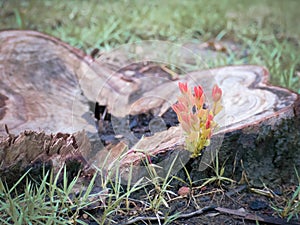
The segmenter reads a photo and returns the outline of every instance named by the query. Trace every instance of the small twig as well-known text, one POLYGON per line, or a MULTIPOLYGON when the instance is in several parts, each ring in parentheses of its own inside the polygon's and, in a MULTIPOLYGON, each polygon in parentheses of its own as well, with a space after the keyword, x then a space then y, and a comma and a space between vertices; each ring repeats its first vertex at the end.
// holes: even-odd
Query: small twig
MULTIPOLYGON (((146 216, 144 217, 140 216, 128 221, 124 223, 121 223, 121 225, 126 225, 135 223, 141 221, 156 221, 161 220, 163 221, 167 218, 160 216, 156 215, 158 216, 146 216)), ((203 214, 204 213, 207 211, 212 210, 216 208, 215 206, 208 206, 203 208, 202 208, 193 212, 184 214, 179 214, 177 217, 177 219, 180 219, 187 218, 203 214)))
POLYGON ((178 79, 178 74, 170 69, 166 67, 168 66, 164 65, 161 65, 161 69, 165 71, 166 72, 171 75, 171 80, 178 80, 179 78, 178 79))
POLYGON ((269 224, 282 225, 300 225, 299 223, 291 222, 287 222, 286 220, 279 218, 277 218, 266 216, 252 214, 245 212, 241 212, 237 210, 229 209, 227 208, 217 207, 213 210, 215 210, 221 213, 224 213, 241 217, 247 220, 262 222, 269 224))
POLYGON ((4 125, 5 129, 6 132, 8 136, 9 147, 13 142, 14 140, 14 135, 12 135, 9 131, 7 124, 4 125))
POLYGON ((270 198, 274 198, 274 195, 270 189, 266 188, 262 189, 250 188, 250 191, 257 194, 265 196, 270 198))
MULTIPOLYGON (((282 225, 300 225, 300 223, 294 222, 288 222, 285 220, 280 218, 276 218, 267 216, 258 215, 231 209, 213 206, 208 206, 195 211, 190 213, 183 214, 179 214, 176 219, 180 219, 189 218, 194 216, 198 216, 208 211, 213 210, 217 211, 221 213, 238 216, 244 218, 242 219, 248 220, 262 222, 269 224, 282 225)), ((160 216, 159 217, 156 213, 156 216, 140 216, 128 221, 120 224, 124 225, 133 224, 137 222, 144 221, 163 221, 167 218, 160 216)))
POLYGON ((3 125, 5 126, 5 130, 8 135, 11 136, 11 134, 9 132, 7 124, 3 125))

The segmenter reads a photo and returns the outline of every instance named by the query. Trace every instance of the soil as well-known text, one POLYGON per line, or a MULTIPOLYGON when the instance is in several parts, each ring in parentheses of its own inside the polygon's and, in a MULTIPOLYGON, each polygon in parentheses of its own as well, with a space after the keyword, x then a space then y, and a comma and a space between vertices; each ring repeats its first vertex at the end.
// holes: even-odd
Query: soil
MULTIPOLYGON (((153 77, 163 78, 158 81, 160 82, 165 82, 168 80, 173 80, 177 77, 172 76, 161 68, 164 66, 150 62, 146 62, 141 64, 132 64, 125 67, 121 69, 118 73, 124 74, 128 79, 134 78, 153 77)), ((119 141, 118 135, 116 135, 112 125, 111 119, 111 115, 108 113, 106 113, 106 106, 101 106, 96 102, 95 112, 95 116, 98 120, 99 134, 101 140, 105 147, 109 144, 114 143, 114 144, 119 141)), ((154 134, 153 130, 151 131, 149 127, 150 122, 157 117, 150 112, 146 114, 145 113, 137 115, 129 115, 127 119, 130 131, 139 139, 143 136, 150 136, 154 134)), ((170 107, 161 117, 167 129, 178 124, 177 116, 173 110, 170 107)), ((131 96, 131 101, 132 101, 138 96, 131 96)), ((175 68, 174 70, 179 74, 180 70, 175 68)))
MULTIPOLYGON (((179 218, 168 224, 185 224, 189 225, 204 224, 247 224, 251 225, 262 224, 300 224, 299 221, 294 220, 289 223, 279 217, 278 213, 274 208, 283 208, 286 204, 287 199, 291 197, 297 186, 293 184, 285 184, 272 190, 268 189, 256 189, 248 185, 246 177, 243 176, 244 179, 234 184, 224 183, 220 186, 215 183, 210 184, 201 188, 199 186, 192 187, 192 191, 186 196, 177 196, 170 194, 163 194, 168 206, 162 205, 157 213, 158 216, 168 215, 170 216, 180 212, 180 215, 186 215, 202 208, 208 207, 203 213, 189 216, 181 219, 179 218), (254 215, 259 215, 261 219, 255 220, 254 215)), ((129 201, 129 207, 125 208, 125 202, 121 202, 119 210, 115 213, 110 215, 113 224, 163 224, 163 219, 159 222, 155 213, 146 202, 149 202, 148 198, 155 198, 158 192, 154 187, 148 187, 146 191, 139 192, 134 194, 129 201), (134 223, 128 223, 133 219, 139 217, 141 219, 134 223)), ((119 141, 114 132, 111 122, 111 116, 106 111, 105 106, 101 106, 97 105, 95 112, 95 117, 99 119, 99 134, 104 145, 114 144, 119 141)), ((143 136, 149 136, 154 134, 149 128, 149 123, 155 116, 150 113, 131 116, 127 117, 130 131, 139 139, 143 136)), ((162 70, 160 66, 150 63, 141 66, 134 64, 122 69, 122 74, 128 74, 139 77, 148 75, 165 77, 172 80, 174 77, 162 70)), ((171 108, 161 117, 168 128, 178 124, 177 116, 171 108)), ((99 219, 103 213, 102 207, 99 206, 87 211, 99 219)), ((179 188, 187 184, 176 181, 169 190, 177 194, 179 188)), ((97 224, 83 212, 84 221, 90 224, 97 224)))
MULTIPOLYGON (((167 215, 171 216, 176 214, 185 215, 197 212, 198 209, 207 208, 204 212, 181 219, 179 218, 169 223, 174 225, 179 224, 193 225, 204 224, 208 225, 219 224, 230 224, 239 225, 246 224, 251 225, 262 224, 300 224, 299 221, 293 220, 288 222, 280 218, 273 207, 283 207, 286 198, 295 190, 295 186, 289 185, 279 188, 273 192, 273 197, 269 197, 253 193, 247 185, 235 185, 237 186, 225 185, 218 187, 213 184, 201 188, 197 187, 193 187, 190 195, 177 197, 170 195, 164 195, 169 207, 160 206, 158 214, 160 216, 167 215), (244 213, 244 216, 234 215, 236 213, 244 213), (257 221, 253 218, 258 215, 259 220, 257 221)), ((121 202, 117 213, 112 214, 110 218, 116 224, 160 224, 156 218, 154 211, 150 210, 150 206, 146 204, 149 195, 154 198, 156 192, 152 190, 145 193, 138 193, 129 200, 129 208, 126 208, 125 201, 121 202), (132 223, 130 221, 139 216, 139 221, 132 223)), ((100 219, 103 214, 103 210, 99 209, 88 211, 88 212, 100 219)), ((96 224, 89 218, 83 220, 91 224, 96 224)), ((169 191, 178 192, 172 189, 169 191)), ((163 219, 160 220, 162 225, 163 219)), ((84 212, 82 216, 86 215, 84 212)))

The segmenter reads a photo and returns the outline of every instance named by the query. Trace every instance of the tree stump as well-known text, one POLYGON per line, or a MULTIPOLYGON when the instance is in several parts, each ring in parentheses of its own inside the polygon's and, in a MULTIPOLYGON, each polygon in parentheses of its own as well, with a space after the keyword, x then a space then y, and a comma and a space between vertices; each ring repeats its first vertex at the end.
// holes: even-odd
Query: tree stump
MULTIPOLYGON (((226 167, 232 176, 239 179, 243 170, 253 184, 258 185, 261 181, 276 182, 287 182, 295 180, 294 167, 300 168, 299 101, 299 95, 283 88, 272 86, 267 83, 269 75, 267 69, 259 66, 232 66, 172 75, 162 63, 158 63, 153 74, 143 63, 147 61, 158 61, 154 53, 168 51, 168 45, 161 45, 159 49, 153 49, 153 45, 149 44, 146 58, 140 57, 138 61, 141 67, 134 71, 125 70, 119 59, 128 54, 116 51, 107 55, 103 54, 99 60, 95 60, 79 51, 56 39, 34 31, 2 31, 0 35, 0 71, 1 75, 0 86, 0 159, 1 163, 0 174, 12 175, 22 171, 38 162, 61 165, 71 158, 75 162, 79 162, 78 167, 86 165, 85 159, 93 159, 90 161, 100 166, 109 153, 106 169, 112 168, 120 155, 129 147, 129 153, 125 154, 120 163, 125 174, 129 164, 137 167, 134 171, 136 180, 145 174, 145 169, 139 164, 146 155, 133 150, 142 149, 153 156, 163 156, 161 174, 165 174, 178 152, 178 158, 185 162, 190 171, 192 179, 197 180, 207 175, 205 168, 210 159, 210 153, 219 148, 220 164, 226 160, 226 167), (216 82, 224 92, 223 101, 224 110, 217 119, 221 128, 214 134, 211 146, 206 149, 201 157, 189 161, 189 155, 184 149, 184 138, 180 127, 172 127, 163 131, 159 130, 152 136, 136 141, 132 136, 127 116, 150 112, 156 117, 160 117, 174 104, 179 93, 177 85, 178 81, 188 82, 189 86, 201 85, 208 94, 216 82), (90 110, 96 103, 107 108, 107 113, 111 114, 117 135, 122 135, 125 140, 104 148, 97 137, 97 131, 90 110), (167 78, 158 75, 166 71, 171 76, 167 78), (9 130, 4 130, 6 124, 9 130)), ((174 168, 183 179, 182 164, 174 168)), ((136 45, 131 53, 139 54, 141 46, 136 45)), ((185 61, 184 54, 178 54, 178 59, 185 61)), ((133 62, 124 60, 127 65, 133 62)))
POLYGON ((73 161, 79 168, 72 168, 77 171, 87 163, 83 158, 91 152, 90 136, 98 133, 93 123, 94 119, 90 111, 87 99, 83 96, 78 80, 79 72, 81 68, 88 65, 84 58, 84 54, 54 38, 32 31, 5 31, 0 33, 0 138, 0 177, 9 183, 13 183, 29 168, 33 168, 31 173, 37 173, 33 170, 41 171, 43 164, 53 167, 57 170, 68 161, 70 166, 73 161))
MULTIPOLYGON (((224 111, 218 119, 218 123, 221 127, 219 131, 213 135, 212 144, 206 149, 201 157, 187 161, 188 154, 184 151, 184 139, 180 127, 173 127, 166 131, 158 133, 151 137, 146 137, 131 148, 143 149, 155 156, 164 154, 171 158, 168 152, 177 149, 180 161, 186 162, 192 179, 199 180, 209 175, 209 170, 203 171, 212 158, 209 154, 218 148, 221 165, 226 161, 227 176, 233 176, 236 180, 241 179, 242 173, 256 186, 262 186, 263 182, 267 184, 275 184, 297 181, 295 170, 300 168, 300 157, 299 153, 300 145, 300 100, 299 95, 286 89, 267 84, 269 74, 266 68, 258 66, 232 66, 202 71, 198 71, 186 74, 182 81, 186 81, 189 85, 200 84, 208 91, 216 81, 224 92, 223 101, 224 111)), ((139 165, 139 161, 143 154, 139 153, 132 153, 123 160, 124 164, 128 165, 133 162, 137 162, 134 170, 136 173, 133 177, 139 178, 139 174, 145 175, 145 169, 139 165)), ((158 115, 162 115, 165 111, 168 101, 153 102, 147 97, 146 101, 139 101, 139 105, 134 102, 135 108, 143 108, 147 106, 159 105, 158 115)), ((169 84, 167 88, 168 92, 166 94, 169 98, 174 103, 178 94, 178 86, 169 84)), ((164 158, 160 163, 162 176, 166 175, 172 160, 164 158)), ((160 93, 167 85, 163 84, 151 90, 151 95, 160 93)), ((182 170, 180 177, 187 178, 182 170)), ((147 96, 147 92, 142 95, 147 96)))

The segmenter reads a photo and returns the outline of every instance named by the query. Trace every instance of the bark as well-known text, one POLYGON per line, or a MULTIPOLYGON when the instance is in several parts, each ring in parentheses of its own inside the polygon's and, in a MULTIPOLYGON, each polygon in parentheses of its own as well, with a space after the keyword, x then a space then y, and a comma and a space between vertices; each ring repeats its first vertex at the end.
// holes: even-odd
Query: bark
MULTIPOLYGON (((156 161, 161 167, 161 176, 167 175, 173 158, 178 157, 174 170, 175 174, 181 167, 180 161, 185 163, 193 180, 199 180, 214 174, 206 165, 214 159, 217 149, 219 153, 219 165, 225 164, 227 173, 225 175, 238 180, 246 177, 254 186, 262 186, 263 183, 273 185, 285 182, 297 182, 295 170, 300 168, 300 133, 299 106, 300 100, 299 95, 286 89, 267 84, 269 73, 265 68, 257 66, 235 66, 195 72, 186 75, 185 79, 190 85, 193 83, 200 84, 209 90, 215 82, 220 85, 224 93, 223 100, 224 109, 217 120, 221 127, 213 136, 211 144, 200 157, 188 160, 187 154, 184 150, 184 137, 180 127, 175 127, 150 137, 144 138, 131 149, 144 149, 151 155, 157 156, 161 159, 156 161), (178 155, 172 152, 177 149, 178 155)), ((145 169, 138 163, 143 154, 135 153, 127 156, 123 162, 128 165, 133 161, 137 161, 134 178, 146 174, 145 169)), ((174 93, 167 96, 177 96, 171 85, 166 89, 174 93)), ((181 169, 178 176, 186 179, 186 173, 181 169)), ((162 114, 165 108, 163 103, 159 109, 162 114)), ((152 91, 158 93, 161 87, 152 91)), ((176 101, 171 97, 171 101, 176 101)))
POLYGON ((9 186, 15 183, 23 174, 29 170, 30 177, 36 180, 46 171, 52 168, 54 169, 54 174, 57 174, 58 170, 66 164, 68 175, 71 178, 77 175, 79 171, 84 169, 88 164, 85 158, 86 158, 89 153, 91 148, 89 139, 87 137, 84 131, 78 132, 73 134, 59 133, 48 135, 43 132, 25 131, 16 136, 11 134, 6 137, 2 137, 0 140, 0 157, 1 165, 0 172, 2 181, 5 181, 9 186))
POLYGON ((56 171, 63 165, 68 164, 69 170, 77 171, 87 164, 85 158, 91 150, 90 138, 97 133, 87 99, 83 95, 79 83, 80 72, 88 65, 84 54, 56 39, 33 31, 2 31, 0 35, 0 153, 0 173, 1 179, 6 180, 8 184, 12 184, 27 170, 31 167, 31 173, 39 175, 45 164, 47 168, 52 168, 56 171))

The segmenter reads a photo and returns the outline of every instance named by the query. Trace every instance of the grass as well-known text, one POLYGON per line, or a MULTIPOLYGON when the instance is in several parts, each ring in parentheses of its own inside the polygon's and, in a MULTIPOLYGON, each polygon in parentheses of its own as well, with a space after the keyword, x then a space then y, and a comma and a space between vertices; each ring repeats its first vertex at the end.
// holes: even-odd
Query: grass
POLYGON ((120 174, 119 165, 115 164, 114 168, 104 175, 105 168, 97 168, 96 172, 87 186, 80 185, 79 173, 72 181, 68 181, 66 167, 62 168, 55 176, 53 171, 44 173, 42 181, 38 182, 28 180, 28 176, 29 171, 23 175, 13 187, 9 188, 0 180, 0 220, 1 224, 70 224, 88 224, 82 218, 83 213, 90 216, 90 220, 94 220, 98 224, 119 224, 118 215, 128 215, 128 220, 135 219, 142 220, 149 217, 136 217, 137 214, 152 213, 156 216, 159 223, 167 224, 177 218, 178 213, 169 214, 166 209, 170 208, 167 202, 171 196, 178 196, 170 190, 170 183, 172 179, 171 173, 176 157, 171 164, 166 177, 159 177, 156 170, 157 166, 147 161, 145 166, 150 174, 148 178, 143 177, 132 185, 132 166, 129 171, 127 185, 122 182, 120 174), (102 191, 97 193, 92 192, 96 182, 101 184, 102 191), (18 188, 19 184, 26 184, 23 192, 18 188), (76 185, 80 187, 80 193, 75 193, 76 185), (99 208, 98 214, 92 211, 99 208), (62 182, 58 182, 62 176, 62 182), (144 198, 141 193, 144 193, 144 198))
POLYGON ((200 187, 200 188, 206 186, 211 183, 216 183, 220 188, 224 182, 231 183, 231 184, 235 183, 235 181, 225 176, 224 177, 225 167, 224 163, 220 168, 219 161, 219 155, 218 157, 219 152, 217 149, 216 154, 216 156, 211 158, 214 158, 212 165, 208 165, 208 167, 209 167, 213 170, 214 174, 213 176, 209 178, 205 178, 203 183, 200 187))
POLYGON ((41 182, 28 181, 26 172, 13 187, 9 188, 0 180, 0 211, 1 219, 0 217, 1 224, 14 224, 18 225, 27 224, 72 224, 76 223, 81 224, 86 224, 79 220, 78 221, 78 216, 81 210, 94 203, 88 198, 91 197, 91 191, 94 185, 96 174, 95 175, 86 189, 84 194, 81 190, 77 197, 74 194, 74 186, 77 182, 79 177, 78 174, 68 185, 66 168, 59 171, 55 177, 52 171, 45 173, 41 182), (26 184, 24 191, 21 191, 17 188, 20 183, 26 184), (58 180, 61 175, 63 176, 63 184, 58 185, 58 180), (74 198, 69 197, 73 195, 74 198))
MULTIPOLYGON (((225 65, 254 64, 265 66, 271 71, 271 83, 283 86, 300 93, 300 58, 299 51, 300 29, 297 18, 300 2, 296 0, 283 1, 279 0, 254 0, 248 1, 232 0, 224 1, 214 0, 182 1, 178 0, 170 1, 147 1, 143 0, 121 1, 100 1, 93 0, 87 1, 75 0, 71 1, 47 0, 0 0, 0 29, 31 29, 46 33, 57 37, 73 46, 90 53, 94 48, 98 48, 102 51, 107 51, 123 44, 144 40, 164 40, 176 43, 184 43, 188 42, 201 43, 209 40, 234 43, 240 47, 239 52, 229 51, 227 57, 210 62, 209 67, 225 65)), ((0 182, 0 219, 2 224, 20 224, 25 223, 48 224, 85 223, 78 218, 81 211, 88 207, 91 203, 89 199, 93 182, 89 186, 82 198, 70 199, 69 195, 78 178, 61 186, 56 184, 58 178, 47 172, 39 185, 28 181, 24 193, 18 193, 15 186, 11 188, 6 187, 4 183, 0 182)), ((100 223, 109 222, 113 223, 113 216, 121 212, 125 212, 129 215, 137 208, 129 206, 138 204, 146 210, 151 210, 156 215, 161 215, 163 207, 168 208, 167 196, 171 194, 169 179, 165 178, 157 178, 153 164, 149 169, 151 179, 140 181, 134 185, 121 186, 118 175, 101 181, 103 187, 108 188, 109 192, 105 193, 105 204, 101 206, 102 218, 93 218, 100 223), (152 187, 153 191, 140 201, 130 197, 136 192, 147 187, 152 187)), ((286 201, 286 205, 277 211, 289 218, 299 215, 299 194, 300 190, 298 186, 293 195, 286 201)), ((216 176, 206 179, 207 183, 216 182, 232 181, 223 177, 224 167, 216 164, 214 168, 216 176)), ((165 223, 174 219, 178 216, 163 214, 166 218, 165 223)), ((188 186, 192 186, 193 181, 189 180, 188 186)))
POLYGON ((300 213, 300 178, 297 170, 295 167, 295 172, 298 179, 298 184, 290 194, 290 196, 285 196, 281 199, 280 199, 282 203, 281 202, 281 207, 275 206, 273 206, 273 208, 281 218, 287 218, 287 221, 289 221, 293 218, 295 218, 299 219, 300 213))
MULTIPOLYGON (((103 168, 96 168, 96 172, 87 185, 83 186, 80 180, 79 174, 69 181, 67 175, 66 167, 64 167, 55 175, 52 171, 45 172, 42 180, 38 182, 33 180, 28 180, 27 173, 23 175, 13 187, 9 188, 0 180, 0 224, 81 224, 85 225, 94 220, 98 224, 133 224, 139 222, 144 222, 155 221, 159 224, 169 224, 173 221, 184 217, 190 213, 172 210, 170 203, 177 199, 186 199, 187 207, 191 204, 196 206, 197 212, 201 209, 197 202, 196 198, 211 193, 214 197, 215 189, 209 189, 207 193, 201 191, 209 187, 214 187, 216 183, 220 188, 225 183, 235 183, 235 181, 224 176, 225 165, 220 167, 217 153, 213 168, 215 174, 211 177, 203 180, 203 183, 199 186, 195 186, 194 183, 185 167, 184 168, 187 178, 187 182, 171 174, 171 173, 177 157, 171 162, 165 177, 160 177, 157 172, 160 168, 156 165, 145 159, 145 166, 148 172, 148 176, 143 177, 133 184, 133 167, 129 167, 127 184, 121 180, 119 164, 117 163, 107 171, 103 168), (179 196, 174 192, 174 188, 171 184, 174 179, 178 180, 181 184, 189 186, 190 191, 188 196, 179 196), (19 184, 26 184, 23 192, 18 188, 19 184), (100 192, 95 193, 94 188, 99 187, 99 183, 101 188, 100 192), (200 190, 197 195, 195 190, 200 190)), ((300 198, 300 186, 298 185, 289 196, 280 196, 277 201, 273 205, 274 212, 288 221, 298 217, 300 212, 299 202, 300 198)), ((297 175, 300 185, 300 179, 296 170, 297 175)))
POLYGON ((258 0, 246 1, 232 0, 222 1, 214 0, 209 2, 204 0, 194 1, 140 1, 136 0, 128 1, 104 1, 100 3, 96 0, 84 1, 77 0, 69 1, 62 1, 56 0, 52 1, 26 0, 21 1, 13 0, 1 0, 0 5, 2 9, 0 16, 0 29, 31 29, 41 31, 60 38, 66 42, 89 53, 95 48, 105 51, 126 43, 130 43, 142 40, 165 40, 178 43, 193 42, 197 43, 209 40, 224 41, 230 41, 243 46, 239 54, 229 53, 225 60, 213 62, 208 66, 212 67, 220 65, 237 64, 257 64, 265 66, 270 70, 272 83, 286 87, 300 93, 299 71, 300 67, 299 45, 300 29, 297 23, 299 1, 295 0, 284 1, 278 0, 258 0))

